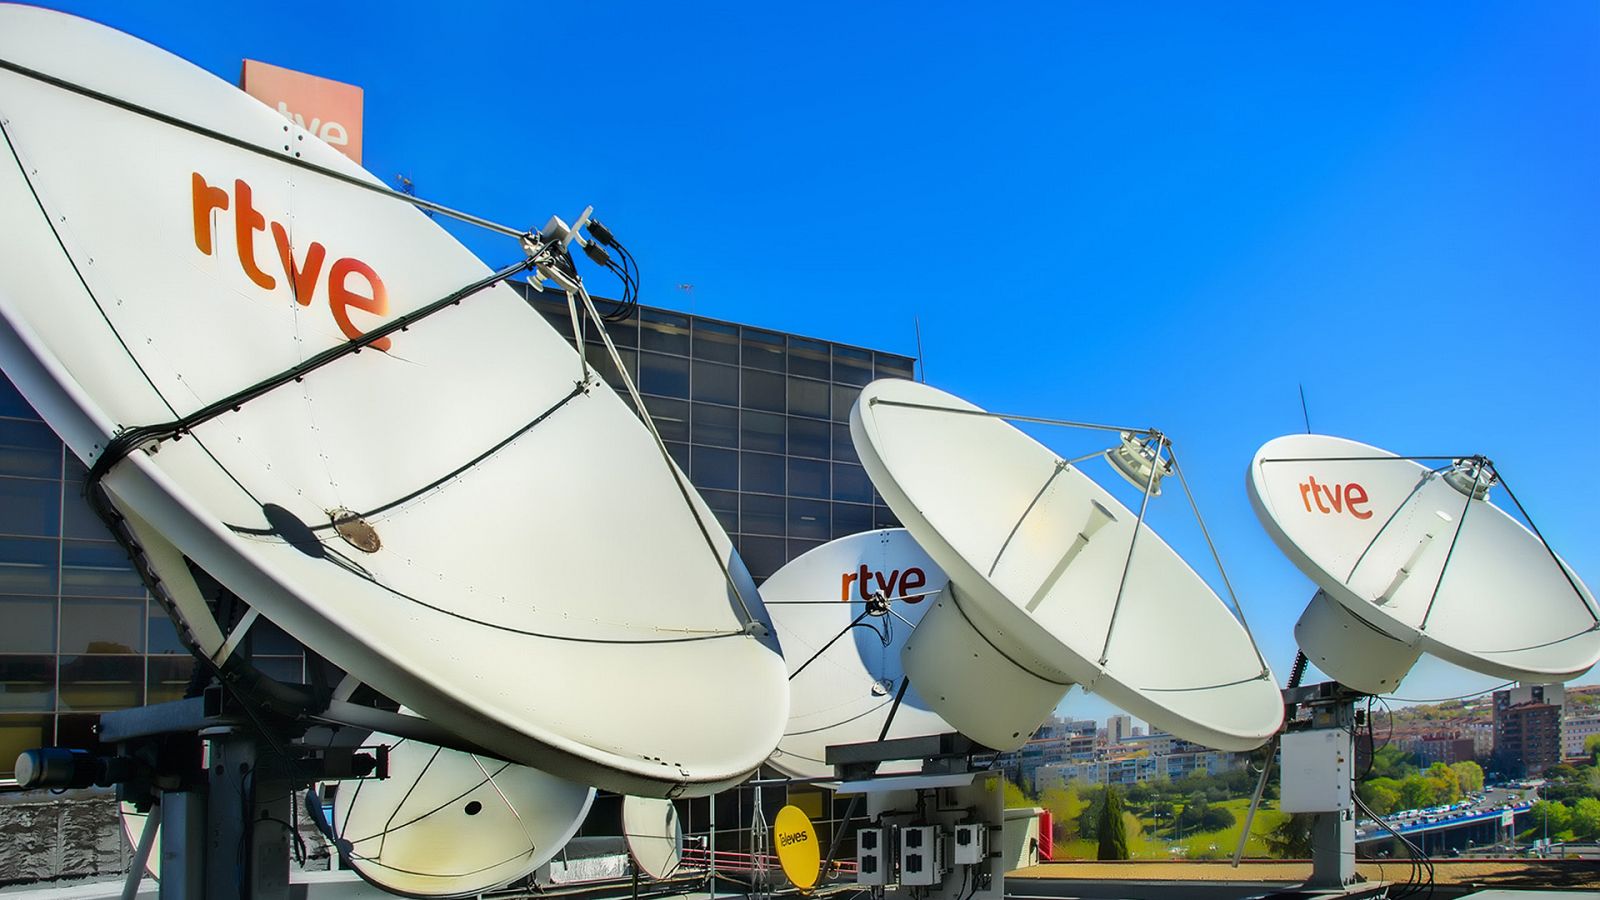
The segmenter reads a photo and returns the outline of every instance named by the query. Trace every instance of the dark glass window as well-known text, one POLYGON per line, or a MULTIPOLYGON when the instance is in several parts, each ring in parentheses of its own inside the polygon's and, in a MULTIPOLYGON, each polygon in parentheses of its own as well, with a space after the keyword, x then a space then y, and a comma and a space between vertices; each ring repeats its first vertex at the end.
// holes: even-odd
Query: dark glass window
POLYGON ((695 443, 722 447, 737 448, 739 436, 739 412, 736 408, 694 403, 692 412, 693 426, 693 439, 695 443))
POLYGON ((21 395, 8 378, 0 374, 0 416, 34 419, 38 419, 38 415, 21 395))
POLYGON ((0 477, 0 533, 34 536, 57 536, 60 529, 61 485, 60 481, 0 477))
POLYGON ((191 679, 197 661, 191 657, 152 657, 148 660, 147 681, 147 702, 151 704, 181 699, 191 679))
MULTIPOLYGON (((54 738, 51 732, 51 717, 39 715, 0 715, 0 776, 9 777, 15 775, 14 764, 19 755, 26 750, 54 744, 54 738)), ((0 706, 4 703, 3 694, 0 694, 0 706)))
POLYGON ((82 484, 68 481, 64 485, 64 495, 62 499, 62 537, 93 540, 113 540, 111 534, 95 512, 84 495, 82 484))
POLYGON ((781 536, 785 534, 785 502, 784 498, 745 493, 740 498, 743 533, 781 536))
POLYGON ((62 653, 113 654, 143 653, 146 621, 146 602, 142 599, 69 598, 63 600, 61 606, 60 644, 62 653))
POLYGON ((663 439, 667 441, 688 441, 690 437, 689 414, 689 403, 679 400, 649 396, 644 398, 645 405, 663 439))
POLYGON ((689 317, 657 310, 642 309, 640 313, 640 348, 646 350, 654 350, 687 357, 690 353, 689 317))
POLYGON ((835 384, 831 386, 832 402, 832 417, 835 422, 848 423, 851 410, 860 394, 860 388, 835 384))
POLYGON ((59 705, 63 710, 93 711, 119 709, 140 705, 143 699, 144 678, 144 656, 108 656, 82 655, 60 657, 59 680, 59 705))
POLYGON ((695 361, 693 365, 692 396, 695 400, 736 406, 739 401, 740 370, 736 367, 707 362, 695 361))
POLYGON ((913 378, 914 359, 880 352, 875 354, 876 370, 876 378, 899 378, 909 380, 913 378))
POLYGON ((61 476, 62 444, 58 438, 44 423, 8 420, 0 430, 0 474, 54 479, 61 476))
POLYGON ((0 539, 0 592, 30 594, 56 594, 58 589, 57 573, 60 544, 54 540, 27 538, 0 539))
POLYGON ((790 455, 827 459, 830 451, 830 425, 825 422, 795 417, 790 417, 787 422, 789 451, 790 455))
POLYGON ((833 381, 862 387, 873 380, 872 352, 862 349, 833 345, 833 381))
POLYGON ((785 372, 785 360, 784 339, 782 335, 745 327, 742 331, 742 363, 745 367, 780 373, 785 372))
POLYGON ((64 456, 64 477, 67 481, 82 485, 87 479, 88 469, 71 451, 65 451, 64 456))
POLYGON ((832 429, 832 437, 833 459, 840 461, 859 462, 859 458, 855 450, 848 424, 833 424, 832 429))
POLYGON ((692 456, 691 479, 696 487, 701 488, 728 490, 737 490, 739 486, 739 455, 732 450, 699 446, 694 446, 691 450, 692 456))
POLYGON ((788 375, 827 380, 831 378, 829 345, 824 342, 789 336, 788 375))
POLYGON ((822 545, 823 541, 806 540, 802 539, 790 538, 787 542, 787 550, 790 559, 794 559, 805 553, 822 545))
POLYGON ((641 368, 639 388, 642 393, 659 395, 687 399, 689 395, 689 360, 653 353, 643 352, 640 361, 641 368))
MULTIPOLYGON (((591 346, 587 358, 590 366, 603 381, 618 392, 626 396, 626 392, 616 366, 609 353, 603 348, 591 346)), ((639 364, 637 351, 619 348, 618 354, 627 368, 629 374, 637 384, 639 364)))
POLYGON ((54 653, 56 649, 56 601, 53 597, 11 596, 0 596, 0 653, 54 653))
POLYGON ((54 708, 56 679, 54 656, 31 656, 9 655, 0 657, 0 711, 50 710, 54 708))
POLYGON ((876 506, 874 509, 874 527, 879 529, 888 528, 897 528, 901 527, 901 523, 886 506, 876 506))
POLYGON ((788 504, 788 537, 793 538, 803 538, 822 541, 829 539, 831 526, 831 513, 829 504, 823 501, 796 499, 789 499, 788 504))
POLYGON ((739 552, 751 574, 757 581, 772 576, 787 560, 784 538, 747 536, 739 538, 739 552))
POLYGON ((301 644, 285 631, 264 617, 259 617, 252 626, 249 633, 250 652, 253 656, 275 656, 300 654, 303 650, 301 644))
MULTIPOLYGON (((622 347, 638 347, 639 320, 637 315, 633 315, 624 320, 606 323, 606 330, 615 345, 622 347)), ((603 315, 612 308, 608 302, 602 302, 597 299, 597 307, 603 315)))
POLYGON ((304 669, 302 657, 257 657, 252 660, 256 667, 264 674, 281 682, 288 683, 302 683, 304 678, 304 669))
POLYGON ((782 376, 760 371, 746 369, 741 372, 743 406, 747 408, 782 413, 785 409, 785 380, 782 376))
POLYGON ((787 462, 788 482, 788 493, 793 496, 821 499, 827 499, 829 492, 829 464, 821 461, 790 457, 787 462))
POLYGON ((739 512, 739 494, 733 491, 701 490, 700 494, 715 515, 725 531, 732 532, 738 532, 739 512))
POLYGON ((781 456, 745 452, 740 455, 741 490, 781 495, 785 493, 785 458, 781 456))
POLYGON ((741 440, 743 449, 777 453, 786 453, 786 439, 785 435, 786 419, 782 415, 744 410, 741 413, 741 440))
POLYGON ((147 607, 147 652, 153 654, 174 653, 188 653, 179 638, 176 626, 159 603, 149 600, 147 607))
POLYGON ((834 500, 864 503, 869 504, 873 502, 873 487, 864 469, 860 466, 834 462, 832 469, 833 482, 832 495, 834 500))
POLYGON ((115 543, 64 540, 61 544, 62 563, 61 580, 61 594, 76 596, 103 596, 143 597, 147 592, 123 549, 115 543))
POLYGON ((826 419, 829 414, 829 402, 830 386, 823 382, 791 378, 787 384, 788 410, 791 414, 803 415, 826 419))
POLYGON ((668 442, 667 447, 670 455, 684 473, 688 473, 691 467, 690 450, 690 445, 684 443, 668 442))
POLYGON ((832 511, 832 525, 831 538, 836 539, 871 530, 873 526, 873 509, 869 506, 849 503, 834 503, 832 511))
POLYGON ((727 363, 737 365, 740 360, 740 349, 737 326, 704 320, 696 320, 693 324, 693 355, 695 359, 727 363))

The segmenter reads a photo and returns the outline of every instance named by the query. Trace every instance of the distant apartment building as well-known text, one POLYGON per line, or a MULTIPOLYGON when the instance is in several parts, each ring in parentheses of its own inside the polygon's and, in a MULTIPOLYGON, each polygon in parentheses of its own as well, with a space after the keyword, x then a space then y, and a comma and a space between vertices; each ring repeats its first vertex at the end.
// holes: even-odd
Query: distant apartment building
POLYGON ((1113 715, 1107 719, 1106 729, 1107 733, 1107 742, 1111 744, 1120 743, 1132 737, 1133 728, 1131 715, 1113 715))
POLYGON ((1585 743, 1588 738, 1600 734, 1600 714, 1566 716, 1562 721, 1561 730, 1562 756, 1568 759, 1585 755, 1585 743))
POLYGON ((1415 755, 1418 759, 1418 765, 1424 768, 1438 762, 1449 764, 1474 760, 1477 755, 1476 746, 1471 736, 1465 736, 1458 731, 1410 736, 1396 741, 1398 746, 1404 751, 1415 755))
POLYGON ((1162 779, 1175 780, 1193 774, 1216 775, 1242 766, 1247 758, 1245 754, 1213 750, 1165 755, 1146 754, 1079 761, 1040 767, 1036 776, 1037 790, 1042 791, 1076 782, 1089 785, 1128 785, 1162 779))
POLYGON ((1562 753, 1561 722, 1564 693, 1561 685, 1519 685, 1513 689, 1495 692, 1493 712, 1494 741, 1491 768, 1508 777, 1523 777, 1536 776, 1559 761, 1562 753))

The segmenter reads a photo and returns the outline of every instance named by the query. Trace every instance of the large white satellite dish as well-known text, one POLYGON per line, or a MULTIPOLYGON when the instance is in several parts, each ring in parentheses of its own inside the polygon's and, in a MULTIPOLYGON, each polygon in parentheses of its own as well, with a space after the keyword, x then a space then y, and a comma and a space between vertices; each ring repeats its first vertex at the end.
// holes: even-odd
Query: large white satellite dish
POLYGON ((57 12, 7 4, 0 18, 0 365, 74 452, 92 464, 125 429, 182 422, 100 465, 111 496, 286 630, 367 683, 477 745, 578 781, 638 794, 704 793, 741 780, 772 752, 787 720, 785 668, 754 589, 728 538, 636 415, 597 377, 576 386, 581 370, 575 351, 503 283, 467 293, 490 274, 464 247, 337 151, 220 79, 130 36, 57 12), (346 352, 386 326, 398 329, 354 355, 346 352), (433 304, 442 311, 419 322, 406 317, 433 304))
POLYGON ((596 793, 593 789, 527 767, 376 733, 367 742, 390 745, 387 778, 343 781, 336 792, 331 827, 342 854, 363 878, 390 892, 412 896, 443 897, 475 896, 526 876, 555 856, 582 825, 596 793))
POLYGON ((630 854, 640 870, 655 880, 666 880, 676 874, 682 863, 684 837, 679 816, 673 802, 665 799, 625 796, 622 805, 622 819, 624 835, 630 854))
POLYGON ((850 417, 854 444, 874 484, 914 538, 945 571, 951 582, 906 644, 905 671, 933 709, 965 734, 998 750, 1019 747, 1075 683, 1178 737, 1221 749, 1246 750, 1263 744, 1282 724, 1282 704, 1275 681, 1247 631, 1199 575, 1146 526, 1134 530, 1139 518, 1077 468, 1006 422, 948 393, 910 381, 880 380, 865 387, 850 417))
POLYGON ((1341 683, 1372 694, 1392 691, 1424 651, 1469 669, 1509 679, 1552 681, 1573 678, 1600 661, 1600 617, 1592 593, 1542 539, 1487 498, 1499 475, 1479 458, 1415 460, 1343 438, 1309 434, 1278 437, 1258 449, 1246 481, 1253 507, 1276 544, 1319 588, 1296 627, 1297 640, 1312 662, 1341 683))
POLYGON ((939 733, 952 727, 929 708, 913 683, 893 710, 903 676, 901 653, 908 637, 947 581, 942 571, 904 529, 882 529, 838 539, 801 554, 764 582, 760 590, 783 645, 790 672, 790 722, 770 764, 794 778, 821 778, 834 774, 824 757, 827 745, 878 740, 891 710, 895 712, 887 738, 939 733))

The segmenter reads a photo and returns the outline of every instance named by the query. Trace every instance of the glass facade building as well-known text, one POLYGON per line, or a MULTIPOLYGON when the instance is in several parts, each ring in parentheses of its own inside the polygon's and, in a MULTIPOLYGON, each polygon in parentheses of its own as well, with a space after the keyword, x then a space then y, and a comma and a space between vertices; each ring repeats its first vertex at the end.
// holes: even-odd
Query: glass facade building
MULTIPOLYGON (((913 377, 913 360, 907 357, 658 309, 644 308, 608 329, 671 451, 726 528, 758 583, 797 555, 832 538, 898 524, 876 494, 856 456, 848 432, 848 413, 861 387, 878 377, 913 377)), ((0 376, 0 777, 9 777, 18 751, 39 745, 92 746, 99 712, 182 697, 195 666, 163 610, 150 598, 131 565, 82 496, 85 469, 7 381, 0 376)), ((286 681, 303 681, 306 653, 292 637, 262 622, 251 630, 249 653, 266 673, 286 681)), ((564 296, 531 294, 530 301, 562 334, 571 333, 564 296)), ((617 387, 615 368, 597 340, 588 341, 595 368, 617 387)))

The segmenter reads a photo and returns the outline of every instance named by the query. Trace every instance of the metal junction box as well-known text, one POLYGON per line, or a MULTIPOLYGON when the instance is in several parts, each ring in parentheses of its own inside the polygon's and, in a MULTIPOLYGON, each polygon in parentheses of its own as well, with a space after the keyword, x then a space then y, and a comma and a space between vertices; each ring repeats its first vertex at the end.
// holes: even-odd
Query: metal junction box
POLYGON ((1281 741, 1281 775, 1280 810, 1291 813, 1301 812, 1308 813, 1344 811, 1352 808, 1351 792, 1354 754, 1353 739, 1349 732, 1339 728, 1331 728, 1285 733, 1281 741))
POLYGON ((929 886, 941 884, 946 868, 943 841, 940 827, 936 825, 915 825, 902 827, 900 831, 900 884, 911 886, 929 886))
POLYGON ((889 851, 889 829, 881 827, 864 827, 857 830, 856 857, 858 872, 857 884, 876 887, 894 884, 893 871, 894 858, 889 851))
POLYGON ((956 824, 953 838, 952 861, 953 865, 975 865, 983 862, 987 852, 987 826, 981 823, 956 824))

